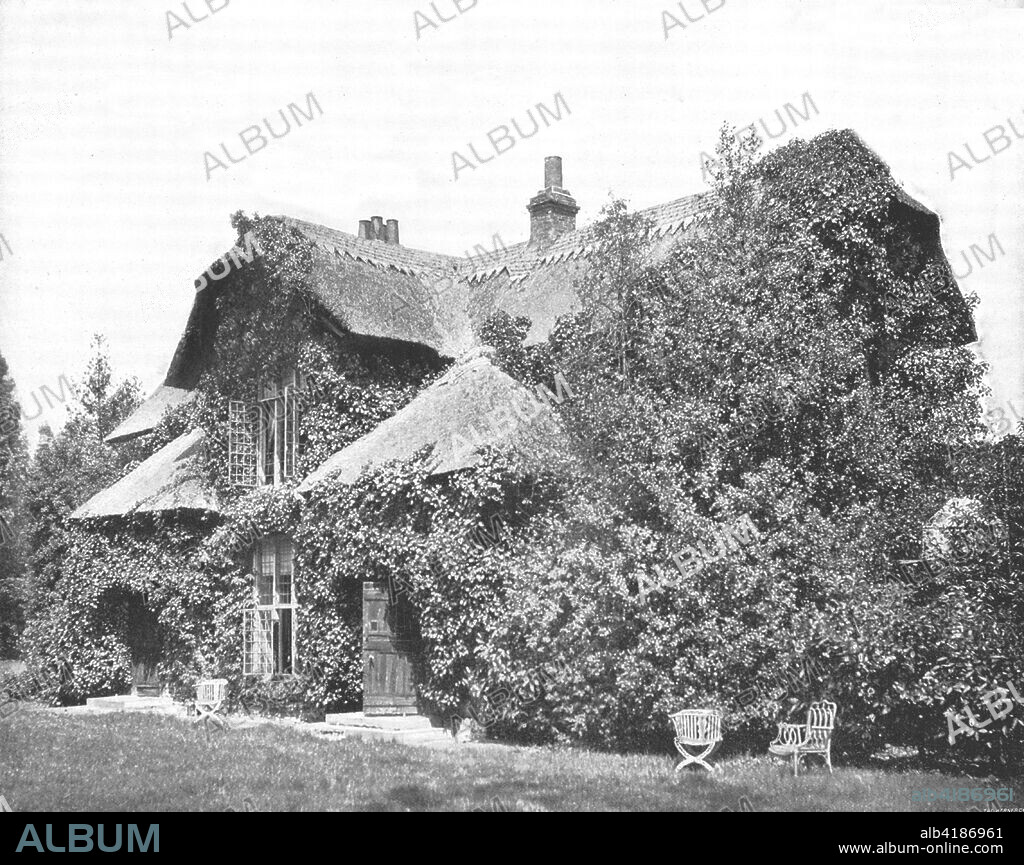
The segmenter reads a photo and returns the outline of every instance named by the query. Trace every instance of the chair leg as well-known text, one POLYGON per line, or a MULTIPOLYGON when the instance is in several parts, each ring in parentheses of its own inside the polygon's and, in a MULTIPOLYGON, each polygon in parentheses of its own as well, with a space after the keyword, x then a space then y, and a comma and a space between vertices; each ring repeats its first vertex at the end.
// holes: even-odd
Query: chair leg
POLYGON ((793 758, 793 763, 794 777, 798 777, 799 773, 799 753, 794 751, 793 758))
POLYGON ((689 764, 696 763, 714 774, 718 767, 713 766, 707 762, 707 759, 716 748, 719 743, 714 743, 710 746, 705 748, 700 754, 694 755, 689 753, 677 743, 676 745, 677 749, 684 758, 675 768, 676 774, 689 764))

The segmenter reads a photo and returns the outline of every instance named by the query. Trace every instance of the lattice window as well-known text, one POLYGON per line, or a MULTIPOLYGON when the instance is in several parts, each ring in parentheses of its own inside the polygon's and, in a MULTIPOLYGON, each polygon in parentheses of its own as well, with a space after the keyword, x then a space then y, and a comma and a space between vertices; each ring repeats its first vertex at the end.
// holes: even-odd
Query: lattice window
POLYGON ((261 649, 269 658, 270 673, 277 674, 294 673, 297 668, 297 623, 298 607, 294 585, 294 548, 290 539, 282 536, 263 538, 256 545, 254 551, 254 562, 256 612, 265 615, 259 626, 262 630, 261 649))
POLYGON ((260 483, 267 485, 275 485, 296 476, 299 448, 301 406, 304 398, 303 377, 294 370, 278 380, 262 383, 259 394, 260 428, 258 438, 258 457, 257 462, 260 467, 260 483))
POLYGON ((290 605, 294 603, 292 582, 294 553, 291 541, 285 538, 281 538, 276 545, 276 554, 277 562, 275 588, 275 603, 279 605, 290 605))
POLYGON ((244 612, 244 629, 243 676, 269 676, 275 673, 273 639, 273 614, 271 610, 251 609, 244 612))
POLYGON ((254 406, 245 402, 232 400, 229 405, 228 467, 229 483, 239 486, 253 487, 257 485, 257 441, 254 406))

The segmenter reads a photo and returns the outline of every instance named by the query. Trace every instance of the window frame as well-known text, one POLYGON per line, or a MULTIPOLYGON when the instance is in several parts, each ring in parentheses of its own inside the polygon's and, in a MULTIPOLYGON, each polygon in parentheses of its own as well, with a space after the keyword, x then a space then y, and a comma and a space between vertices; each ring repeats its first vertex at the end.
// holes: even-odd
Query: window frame
POLYGON ((297 477, 300 448, 299 443, 301 395, 304 391, 305 380, 301 372, 294 368, 276 379, 261 381, 257 387, 256 400, 256 413, 258 428, 256 434, 256 472, 257 486, 278 486, 297 477))
POLYGON ((268 613, 272 624, 270 644, 273 664, 273 675, 297 675, 300 668, 298 657, 298 628, 300 607, 295 578, 295 549, 293 540, 287 535, 269 535, 259 539, 253 547, 252 556, 254 583, 253 587, 254 599, 253 611, 258 619, 265 620, 268 613), (264 572, 264 551, 272 550, 273 567, 270 576, 271 582, 270 603, 265 603, 261 590, 261 584, 267 576, 264 572), (290 660, 290 670, 284 669, 285 656, 281 638, 281 611, 287 611, 290 619, 290 632, 287 656, 290 660), (289 567, 287 571, 288 585, 287 601, 282 601, 282 565, 286 548, 289 567))

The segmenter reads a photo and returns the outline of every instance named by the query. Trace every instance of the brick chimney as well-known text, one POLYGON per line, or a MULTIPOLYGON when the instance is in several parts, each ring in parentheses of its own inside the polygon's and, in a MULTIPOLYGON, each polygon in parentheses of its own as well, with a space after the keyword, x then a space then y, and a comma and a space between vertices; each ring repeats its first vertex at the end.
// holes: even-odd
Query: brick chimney
POLYGON ((530 202, 527 209, 531 217, 531 229, 530 246, 545 248, 567 233, 576 230, 576 216, 580 209, 568 190, 563 188, 562 158, 558 156, 550 156, 545 158, 545 187, 530 202))

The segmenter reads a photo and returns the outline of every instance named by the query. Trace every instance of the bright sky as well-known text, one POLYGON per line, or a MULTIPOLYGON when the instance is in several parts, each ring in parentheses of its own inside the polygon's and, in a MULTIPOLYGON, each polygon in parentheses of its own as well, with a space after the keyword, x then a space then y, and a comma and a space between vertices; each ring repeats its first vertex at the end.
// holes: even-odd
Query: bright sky
MULTIPOLYGON (((976 243, 988 253, 993 232, 1004 251, 960 283, 979 294, 979 352, 990 365, 994 402, 1024 411, 1024 284, 1024 141, 1009 131, 1008 118, 1024 133, 1024 12, 1020 0, 932 0, 926 1, 730 0, 686 0, 566 0, 458 0, 404 0, 364 3, 329 0, 213 0, 171 4, 170 0, 0 0, 0 344, 23 399, 34 413, 33 391, 81 372, 94 331, 107 335, 116 373, 138 375, 148 392, 161 383, 192 304, 195 277, 234 242, 228 215, 237 210, 291 215, 352 232, 372 214, 400 220, 403 244, 459 255, 499 233, 508 245, 528 237, 527 201, 541 186, 544 155, 559 154, 565 158, 565 183, 581 204, 580 225, 594 219, 612 191, 640 208, 703 189, 699 153, 711 150, 722 121, 743 125, 762 118, 777 132, 776 110, 810 95, 819 112, 808 120, 790 114, 785 134, 769 144, 851 126, 890 164, 899 182, 942 217, 945 250, 960 275, 968 270, 960 253, 976 243), (514 119, 529 133, 528 109, 542 102, 551 108, 560 92, 573 113, 454 181, 452 151, 495 157, 486 133, 514 119), (281 132, 279 110, 294 102, 305 109, 311 90, 324 113, 248 157, 238 134, 266 117, 281 132), (221 144, 240 162, 207 174, 203 154, 210 150, 226 163, 221 144), (995 156, 983 134, 999 123, 1010 137, 995 156), (950 177, 950 150, 970 164, 950 177), (663 9, 684 25, 664 34, 663 9)), ((58 405, 35 421, 60 425, 64 416, 58 405)))

